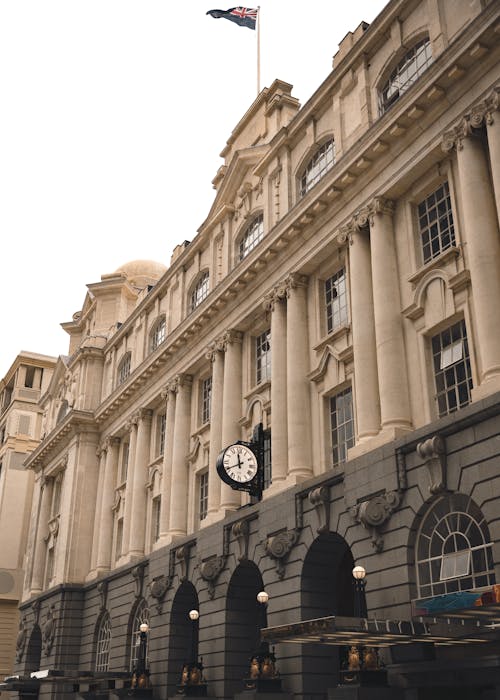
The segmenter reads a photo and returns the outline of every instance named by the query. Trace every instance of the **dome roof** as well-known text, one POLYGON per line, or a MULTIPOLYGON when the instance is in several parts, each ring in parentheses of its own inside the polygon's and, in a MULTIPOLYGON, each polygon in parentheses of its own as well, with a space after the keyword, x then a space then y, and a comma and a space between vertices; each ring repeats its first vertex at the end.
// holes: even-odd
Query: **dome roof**
POLYGON ((167 266, 155 261, 149 260, 135 260, 121 265, 116 271, 116 273, 121 273, 125 275, 130 283, 139 286, 150 283, 152 281, 156 282, 167 270, 167 266))

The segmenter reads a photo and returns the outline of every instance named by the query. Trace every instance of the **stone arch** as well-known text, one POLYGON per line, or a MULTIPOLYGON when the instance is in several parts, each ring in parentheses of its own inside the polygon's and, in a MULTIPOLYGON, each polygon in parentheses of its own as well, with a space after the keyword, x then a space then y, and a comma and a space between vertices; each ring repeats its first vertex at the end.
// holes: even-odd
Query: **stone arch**
POLYGON ((185 580, 179 587, 174 597, 170 617, 169 648, 167 670, 167 697, 175 696, 177 687, 180 682, 183 666, 198 659, 199 629, 199 621, 191 621, 189 617, 189 611, 194 609, 199 610, 199 602, 197 592, 193 584, 185 580))
MULTIPOLYGON (((352 572, 354 561, 350 548, 342 537, 336 533, 328 532, 320 535, 314 540, 304 559, 301 575, 301 619, 304 620, 333 615, 354 616, 354 594, 352 572)), ((301 658, 302 667, 301 672, 302 691, 307 698, 322 700, 327 697, 327 689, 337 685, 340 663, 338 647, 311 644, 303 646, 301 658)))
POLYGON ((243 690, 243 679, 248 676, 251 656, 258 649, 260 638, 260 629, 268 624, 265 608, 257 602, 257 593, 263 589, 263 580, 259 568, 251 561, 244 561, 237 566, 230 580, 227 594, 225 636, 226 641, 225 658, 225 697, 231 697, 236 693, 243 690))
POLYGON ((27 675, 34 671, 38 671, 40 668, 40 664, 42 648, 42 635, 41 630, 38 624, 35 624, 31 633, 28 644, 26 655, 25 670, 27 675))

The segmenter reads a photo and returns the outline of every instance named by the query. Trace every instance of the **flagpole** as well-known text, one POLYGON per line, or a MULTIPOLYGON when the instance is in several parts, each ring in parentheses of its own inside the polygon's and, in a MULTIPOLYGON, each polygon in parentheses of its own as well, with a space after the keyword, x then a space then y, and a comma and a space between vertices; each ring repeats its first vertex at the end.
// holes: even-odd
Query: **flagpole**
POLYGON ((260 5, 257 8, 257 97, 260 92, 260 5))

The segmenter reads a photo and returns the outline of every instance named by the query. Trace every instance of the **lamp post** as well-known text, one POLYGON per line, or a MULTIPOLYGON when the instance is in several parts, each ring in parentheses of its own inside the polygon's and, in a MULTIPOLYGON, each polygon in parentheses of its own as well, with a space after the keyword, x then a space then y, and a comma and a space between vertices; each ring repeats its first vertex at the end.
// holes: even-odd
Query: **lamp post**
POLYGON ((363 566, 358 565, 353 568, 352 573, 354 580, 354 613, 355 617, 366 618, 367 616, 367 608, 365 590, 366 584, 365 579, 367 573, 363 566))
MULTIPOLYGON (((249 678, 244 679, 244 684, 246 689, 252 689, 264 692, 275 692, 281 690, 281 679, 279 679, 275 664, 276 659, 273 648, 272 652, 267 641, 260 639, 258 648, 251 657, 249 678)), ((266 626, 266 609, 269 599, 269 594, 263 590, 257 594, 256 598, 260 608, 260 619, 259 628, 261 629, 266 626)))
POLYGON ((149 671, 147 661, 147 650, 149 626, 146 622, 142 622, 139 628, 139 646, 137 659, 132 681, 132 688, 149 688, 149 671))
POLYGON ((198 628, 199 612, 196 608, 189 611, 188 616, 191 621, 189 639, 189 645, 187 655, 187 659, 184 663, 181 675, 181 680, 176 694, 190 696, 207 696, 207 685, 204 680, 203 675, 203 667, 202 658, 198 659, 198 628))
POLYGON ((192 665, 196 664, 198 659, 197 658, 197 638, 196 629, 199 618, 199 611, 195 609, 191 609, 188 614, 190 619, 192 623, 190 633, 190 643, 189 656, 190 654, 189 663, 192 665))

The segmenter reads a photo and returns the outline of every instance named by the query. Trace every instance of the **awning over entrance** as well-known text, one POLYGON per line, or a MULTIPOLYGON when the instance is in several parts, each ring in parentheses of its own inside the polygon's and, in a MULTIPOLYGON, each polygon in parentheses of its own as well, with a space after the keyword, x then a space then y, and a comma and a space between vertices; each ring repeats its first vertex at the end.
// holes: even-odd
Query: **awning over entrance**
POLYGON ((398 644, 408 644, 416 642, 426 642, 442 645, 448 645, 470 643, 483 643, 490 640, 491 631, 472 622, 449 622, 437 619, 422 621, 401 621, 330 616, 262 629, 262 637, 271 644, 283 642, 304 644, 311 643, 331 645, 360 645, 382 647, 398 644))

